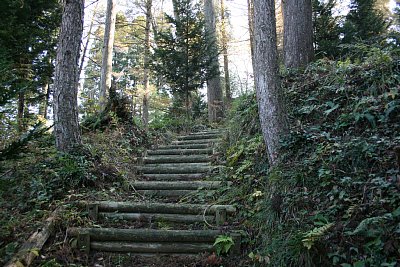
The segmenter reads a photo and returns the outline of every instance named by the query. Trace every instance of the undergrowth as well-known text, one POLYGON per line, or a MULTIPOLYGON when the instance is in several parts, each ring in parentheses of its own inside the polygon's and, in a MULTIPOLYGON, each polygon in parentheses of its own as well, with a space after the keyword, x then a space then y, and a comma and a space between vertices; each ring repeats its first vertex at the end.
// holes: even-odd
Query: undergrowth
MULTIPOLYGON (((19 248, 27 238, 57 206, 63 205, 66 209, 63 219, 63 228, 69 224, 74 225, 76 220, 80 220, 70 204, 82 200, 97 199, 95 200, 126 199, 126 191, 129 187, 128 183, 136 159, 142 152, 149 142, 149 137, 139 128, 128 121, 122 122, 118 117, 111 114, 110 118, 102 128, 85 131, 82 137, 84 145, 71 153, 60 153, 55 150, 54 143, 54 138, 51 133, 44 133, 24 143, 23 147, 9 159, 2 158, 0 172, 0 265, 5 264, 19 248)), ((64 228, 60 233, 66 233, 64 228)))
POLYGON ((225 145, 228 170, 225 176, 234 183, 234 187, 223 196, 227 201, 238 202, 241 222, 248 234, 249 255, 255 265, 266 266, 398 266, 400 257, 400 178, 399 173, 400 161, 400 99, 399 95, 400 73, 400 56, 398 48, 389 44, 368 46, 360 44, 348 48, 352 56, 340 61, 320 60, 312 64, 304 71, 294 71, 284 74, 282 79, 285 90, 290 122, 290 133, 282 140, 280 164, 269 170, 258 122, 254 120, 257 110, 255 95, 244 96, 237 100, 227 125, 229 136, 225 145))

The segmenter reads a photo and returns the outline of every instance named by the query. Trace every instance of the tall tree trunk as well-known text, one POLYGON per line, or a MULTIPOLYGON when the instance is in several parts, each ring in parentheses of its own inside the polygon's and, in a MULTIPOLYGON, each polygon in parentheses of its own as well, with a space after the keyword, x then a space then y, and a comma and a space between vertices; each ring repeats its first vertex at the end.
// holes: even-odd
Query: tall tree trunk
POLYGON ((311 0, 285 0, 283 3, 284 27, 284 60, 286 68, 296 68, 304 66, 313 60, 314 56, 313 41, 312 12, 312 5, 311 0))
POLYGON ((145 129, 149 128, 148 127, 149 117, 149 72, 150 50, 150 29, 152 17, 151 9, 152 7, 152 0, 147 0, 146 3, 146 14, 145 37, 145 42, 144 65, 144 77, 143 82, 144 86, 143 107, 143 116, 142 118, 145 129))
POLYGON ((103 111, 105 108, 107 103, 108 93, 111 86, 112 72, 112 66, 113 48, 115 31, 116 15, 115 0, 107 0, 107 9, 105 29, 104 38, 103 51, 101 72, 100 87, 100 111, 103 111))
POLYGON ((229 69, 228 50, 228 40, 226 30, 226 22, 225 9, 225 5, 224 0, 221 0, 220 4, 221 8, 221 26, 222 44, 222 48, 224 64, 225 87, 225 93, 228 106, 230 105, 232 99, 232 95, 230 85, 229 69))
POLYGON ((281 136, 286 130, 287 125, 282 94, 278 72, 279 65, 278 64, 277 43, 275 9, 274 0, 254 0, 254 35, 255 45, 254 56, 256 69, 255 70, 255 81, 259 111, 259 115, 264 139, 266 144, 269 161, 271 165, 276 164, 278 157, 278 150, 279 140, 281 136))
POLYGON ((209 35, 210 39, 213 44, 213 48, 211 49, 215 55, 211 55, 215 58, 212 63, 217 70, 217 74, 212 78, 207 81, 208 112, 209 122, 216 122, 220 120, 223 116, 223 98, 220 78, 219 71, 218 52, 216 32, 216 21, 214 0, 205 0, 204 5, 205 21, 207 34, 209 35))
POLYGON ((87 51, 90 41, 92 30, 94 23, 95 17, 97 13, 97 9, 99 2, 97 2, 95 8, 94 8, 90 24, 87 36, 85 45, 84 46, 79 67, 79 78, 82 72, 83 66, 83 64, 84 64, 87 51))
POLYGON ((25 111, 25 93, 23 92, 19 92, 18 95, 18 105, 17 114, 18 132, 20 133, 24 131, 25 129, 24 115, 25 111))
POLYGON ((247 0, 248 14, 248 18, 249 36, 251 53, 251 57, 253 64, 253 69, 254 67, 254 1, 252 0, 247 0))
POLYGON ((45 94, 45 96, 41 103, 40 102, 39 109, 39 115, 41 115, 46 121, 47 117, 47 112, 49 97, 50 96, 49 83, 47 80, 46 82, 43 86, 43 90, 45 94))
POLYGON ((54 111, 54 131, 56 142, 56 147, 59 151, 68 152, 74 149, 74 147, 81 144, 81 138, 78 120, 78 106, 77 102, 78 82, 78 67, 80 47, 83 29, 84 7, 84 0, 70 0, 65 1, 61 27, 58 43, 55 71, 54 92, 54 101, 53 105, 54 111))

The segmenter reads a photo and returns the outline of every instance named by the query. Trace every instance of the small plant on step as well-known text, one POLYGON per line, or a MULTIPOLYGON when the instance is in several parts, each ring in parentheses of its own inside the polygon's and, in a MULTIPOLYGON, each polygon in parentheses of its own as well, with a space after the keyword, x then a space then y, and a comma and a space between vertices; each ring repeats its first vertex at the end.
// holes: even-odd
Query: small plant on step
POLYGON ((217 255, 219 256, 223 254, 227 254, 231 248, 234 244, 232 237, 223 235, 221 235, 217 237, 213 245, 215 247, 217 255))

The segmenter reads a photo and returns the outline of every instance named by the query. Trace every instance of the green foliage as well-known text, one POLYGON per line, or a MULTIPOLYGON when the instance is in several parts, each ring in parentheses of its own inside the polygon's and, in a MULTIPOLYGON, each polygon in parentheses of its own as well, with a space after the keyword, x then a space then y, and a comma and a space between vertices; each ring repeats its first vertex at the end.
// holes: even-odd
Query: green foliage
POLYGON ((398 183, 399 172, 397 148, 400 144, 400 103, 398 85, 400 81, 399 52, 397 45, 384 42, 375 45, 357 44, 346 47, 352 56, 341 61, 320 60, 312 64, 303 72, 286 73, 282 78, 285 89, 291 128, 288 135, 282 139, 280 164, 269 170, 265 160, 265 150, 257 123, 246 125, 256 110, 255 95, 239 99, 227 124, 229 136, 226 146, 226 160, 228 167, 225 179, 233 180, 233 186, 221 198, 239 204, 239 216, 248 234, 248 243, 253 254, 252 260, 261 266, 315 266, 394 266, 398 263, 400 247, 399 215, 400 195, 398 183))
POLYGON ((339 16, 333 16, 333 10, 337 4, 336 0, 323 1, 317 0, 313 0, 313 21, 314 33, 315 53, 318 58, 328 57, 329 58, 334 58, 338 55, 338 51, 337 47, 340 42, 339 36, 340 32, 339 25, 339 16))
POLYGON ((216 254, 219 256, 223 254, 227 254, 232 246, 234 245, 234 242, 232 238, 233 237, 221 235, 217 237, 213 245, 214 246, 216 250, 216 254))
POLYGON ((189 113, 189 102, 190 92, 196 91, 204 85, 205 81, 213 77, 219 73, 217 68, 211 64, 216 56, 218 58, 218 51, 213 51, 213 45, 205 30, 204 21, 200 4, 189 0, 175 1, 176 5, 176 19, 165 14, 169 28, 158 33, 156 39, 157 47, 154 51, 154 58, 153 69, 163 76, 169 85, 174 96, 181 99, 181 103, 185 103, 187 113, 189 113))
POLYGON ((367 40, 377 36, 380 34, 384 33, 388 26, 388 24, 385 20, 384 15, 375 8, 376 0, 352 0, 350 6, 350 11, 347 16, 342 30, 344 35, 343 43, 354 43, 363 40, 367 40))
POLYGON ((0 2, 0 16, 2 19, 0 23, 0 68, 2 68, 2 72, 0 80, 0 105, 3 105, 19 92, 27 93, 30 92, 34 94, 33 99, 37 97, 43 97, 43 92, 40 91, 43 84, 50 80, 53 70, 53 65, 49 61, 50 57, 54 59, 56 39, 56 32, 60 24, 61 12, 59 2, 55 0, 29 0, 21 1, 5 0, 0 2))

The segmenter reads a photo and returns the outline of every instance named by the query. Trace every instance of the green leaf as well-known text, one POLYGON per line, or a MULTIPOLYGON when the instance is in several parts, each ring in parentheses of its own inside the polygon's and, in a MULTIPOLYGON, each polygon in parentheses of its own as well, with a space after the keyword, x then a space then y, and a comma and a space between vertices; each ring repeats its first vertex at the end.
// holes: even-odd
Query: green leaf
POLYGON ((358 261, 354 263, 353 266, 354 267, 365 267, 365 261, 358 261))

